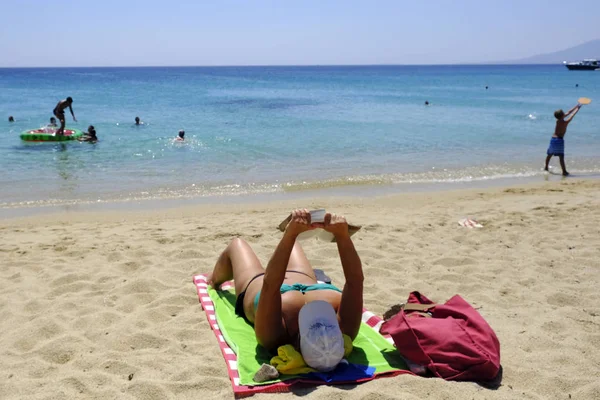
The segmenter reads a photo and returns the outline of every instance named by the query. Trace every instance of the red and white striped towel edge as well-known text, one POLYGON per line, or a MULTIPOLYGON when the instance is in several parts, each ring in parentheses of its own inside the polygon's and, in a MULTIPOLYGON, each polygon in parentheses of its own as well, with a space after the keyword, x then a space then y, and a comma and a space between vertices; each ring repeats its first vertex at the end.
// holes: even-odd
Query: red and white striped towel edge
POLYGON ((484 226, 475 220, 468 218, 463 218, 458 221, 459 225, 469 228, 481 228, 484 226))

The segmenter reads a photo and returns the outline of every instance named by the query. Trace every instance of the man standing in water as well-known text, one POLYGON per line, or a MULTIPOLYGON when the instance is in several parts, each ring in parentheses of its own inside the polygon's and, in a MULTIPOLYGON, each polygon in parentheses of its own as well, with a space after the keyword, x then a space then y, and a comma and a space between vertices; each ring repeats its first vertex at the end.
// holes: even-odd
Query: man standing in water
POLYGON ((566 133, 567 127, 573 118, 577 113, 581 107, 581 103, 576 105, 565 114, 562 109, 555 111, 554 115, 557 120, 554 134, 551 139, 549 147, 547 151, 547 156, 545 162, 545 171, 549 171, 549 163, 552 156, 558 156, 559 158, 563 176, 568 176, 569 174, 566 169, 564 158, 564 136, 566 133))
POLYGON ((69 107, 69 109, 74 121, 77 122, 72 107, 73 99, 70 97, 68 97, 64 100, 59 101, 54 110, 53 109, 53 114, 57 117, 61 124, 59 129, 56 131, 55 135, 58 136, 63 135, 66 121, 65 120, 65 114, 64 110, 69 107))

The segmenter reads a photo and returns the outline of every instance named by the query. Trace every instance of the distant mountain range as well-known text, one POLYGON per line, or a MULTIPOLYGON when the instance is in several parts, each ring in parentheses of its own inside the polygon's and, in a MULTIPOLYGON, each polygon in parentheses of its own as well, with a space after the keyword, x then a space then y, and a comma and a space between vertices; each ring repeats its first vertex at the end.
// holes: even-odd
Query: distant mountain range
POLYGON ((508 61, 505 63, 516 64, 552 64, 561 63, 564 61, 578 61, 584 59, 593 58, 600 59, 600 39, 596 39, 570 48, 555 52, 537 55, 521 59, 508 61))

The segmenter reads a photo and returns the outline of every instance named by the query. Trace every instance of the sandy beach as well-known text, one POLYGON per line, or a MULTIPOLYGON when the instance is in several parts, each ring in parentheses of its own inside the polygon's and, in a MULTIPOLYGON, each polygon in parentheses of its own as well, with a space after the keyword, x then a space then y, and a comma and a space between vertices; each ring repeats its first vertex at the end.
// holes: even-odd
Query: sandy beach
MULTIPOLYGON (((233 398, 225 364, 197 297, 191 276, 211 270, 218 255, 231 238, 241 236, 249 242, 265 265, 282 234, 275 228, 293 207, 323 208, 346 215, 350 222, 364 226, 353 238, 365 269, 365 306, 380 316, 393 304, 404 302, 409 292, 417 289, 435 301, 443 301, 458 293, 478 309, 500 337, 504 375, 501 388, 491 391, 477 385, 409 376, 380 379, 353 387, 319 387, 292 394, 256 395, 254 399, 293 398, 300 393, 312 399, 600 399, 600 180, 569 180, 499 188, 389 195, 376 198, 344 197, 278 201, 256 204, 202 205, 151 211, 62 212, 0 220, 0 399, 212 399, 233 398), (467 215, 485 225, 480 229, 466 229, 456 222, 467 215)), ((302 243, 314 268, 321 268, 337 282, 344 282, 335 245, 314 240, 302 243)))

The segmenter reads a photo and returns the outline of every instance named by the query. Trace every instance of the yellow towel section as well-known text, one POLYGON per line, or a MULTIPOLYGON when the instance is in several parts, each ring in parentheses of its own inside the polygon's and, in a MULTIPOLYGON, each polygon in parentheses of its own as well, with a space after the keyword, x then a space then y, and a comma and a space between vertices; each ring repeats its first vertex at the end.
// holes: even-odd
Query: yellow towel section
POLYGON ((353 345, 352 340, 349 336, 344 334, 343 336, 344 342, 344 357, 347 357, 351 353, 353 349, 353 345))
POLYGON ((304 374, 312 372, 316 372, 316 370, 308 367, 300 353, 291 345, 286 345, 278 347, 278 355, 274 357, 270 360, 270 364, 276 368, 279 373, 289 375, 300 374, 304 374))

